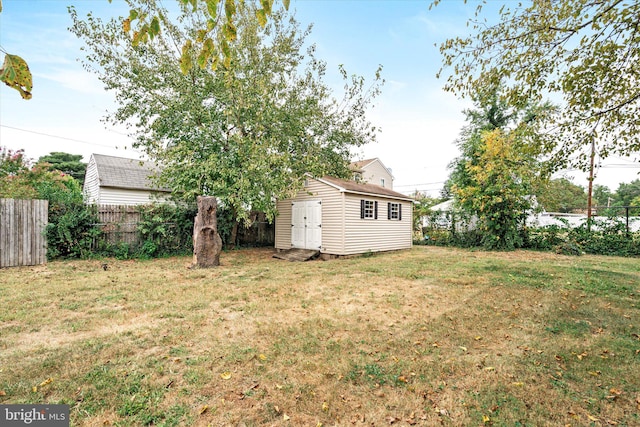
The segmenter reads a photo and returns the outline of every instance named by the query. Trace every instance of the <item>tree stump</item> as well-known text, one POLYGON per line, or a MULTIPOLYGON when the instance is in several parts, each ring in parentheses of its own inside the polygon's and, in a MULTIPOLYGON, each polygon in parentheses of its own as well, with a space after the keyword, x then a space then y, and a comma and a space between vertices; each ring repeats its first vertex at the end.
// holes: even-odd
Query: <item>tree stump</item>
POLYGON ((219 266, 219 259, 222 248, 222 240, 217 229, 217 202, 215 197, 205 196, 197 196, 198 212, 194 220, 193 243, 194 248, 193 267, 204 268, 219 266))

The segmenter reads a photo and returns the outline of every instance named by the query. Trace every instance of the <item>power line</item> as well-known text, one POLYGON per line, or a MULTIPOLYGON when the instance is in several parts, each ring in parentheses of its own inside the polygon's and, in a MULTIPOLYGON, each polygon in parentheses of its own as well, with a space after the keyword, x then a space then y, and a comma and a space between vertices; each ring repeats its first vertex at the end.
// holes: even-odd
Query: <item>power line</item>
POLYGON ((55 135, 50 134, 31 130, 14 127, 2 124, 0 127, 2 127, 14 130, 35 134, 64 140, 81 143, 91 145, 105 147, 110 148, 114 148, 114 146, 85 141, 72 138, 55 135))

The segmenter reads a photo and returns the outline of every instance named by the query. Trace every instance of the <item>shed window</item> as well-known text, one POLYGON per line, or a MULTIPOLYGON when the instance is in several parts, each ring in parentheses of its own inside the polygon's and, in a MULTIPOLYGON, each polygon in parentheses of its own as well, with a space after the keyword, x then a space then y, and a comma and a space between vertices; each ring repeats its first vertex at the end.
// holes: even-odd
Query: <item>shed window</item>
POLYGON ((378 219, 378 202, 370 200, 361 200, 361 211, 360 213, 361 219, 378 219))
POLYGON ((402 220, 402 205, 399 203, 388 203, 388 219, 391 220, 402 220))

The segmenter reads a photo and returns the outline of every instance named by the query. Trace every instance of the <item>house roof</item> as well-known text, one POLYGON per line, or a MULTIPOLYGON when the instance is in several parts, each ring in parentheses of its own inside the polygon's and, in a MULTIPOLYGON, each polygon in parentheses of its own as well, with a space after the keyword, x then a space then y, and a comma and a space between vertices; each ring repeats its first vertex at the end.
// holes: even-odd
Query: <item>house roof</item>
POLYGON ((391 198, 409 201, 413 200, 411 197, 377 185, 358 182, 340 179, 328 176, 323 177, 318 179, 318 180, 336 188, 343 192, 376 196, 391 198))
POLYGON ((372 158, 374 159, 369 159, 357 161, 351 163, 350 166, 351 169, 358 172, 362 172, 363 168, 365 167, 376 160, 378 159, 376 158, 372 158))
POLYGON ((153 191, 170 192, 169 188, 158 188, 150 177, 158 173, 160 169, 154 164, 148 161, 96 154, 92 154, 96 164, 100 186, 105 187, 153 191))
POLYGON ((379 158, 371 158, 373 159, 368 159, 352 162, 350 165, 350 169, 356 172, 362 172, 370 165, 376 162, 380 163, 380 164, 389 174, 389 175, 393 176, 392 171, 383 164, 379 158))

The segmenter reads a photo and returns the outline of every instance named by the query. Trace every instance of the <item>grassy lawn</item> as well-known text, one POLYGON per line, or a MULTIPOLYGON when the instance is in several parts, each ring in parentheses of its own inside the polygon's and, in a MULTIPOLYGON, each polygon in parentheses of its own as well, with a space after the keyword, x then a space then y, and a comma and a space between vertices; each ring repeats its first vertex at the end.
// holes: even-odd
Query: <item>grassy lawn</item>
POLYGON ((238 426, 279 425, 303 426, 364 425, 501 425, 510 426, 573 425, 640 425, 640 260, 594 256, 568 257, 538 252, 490 253, 431 247, 417 247, 412 250, 358 258, 294 263, 271 259, 272 250, 242 250, 223 254, 221 267, 209 270, 187 270, 190 258, 137 261, 108 260, 108 271, 97 260, 52 262, 44 266, 0 270, 0 403, 69 403, 73 426, 189 425, 238 426))

